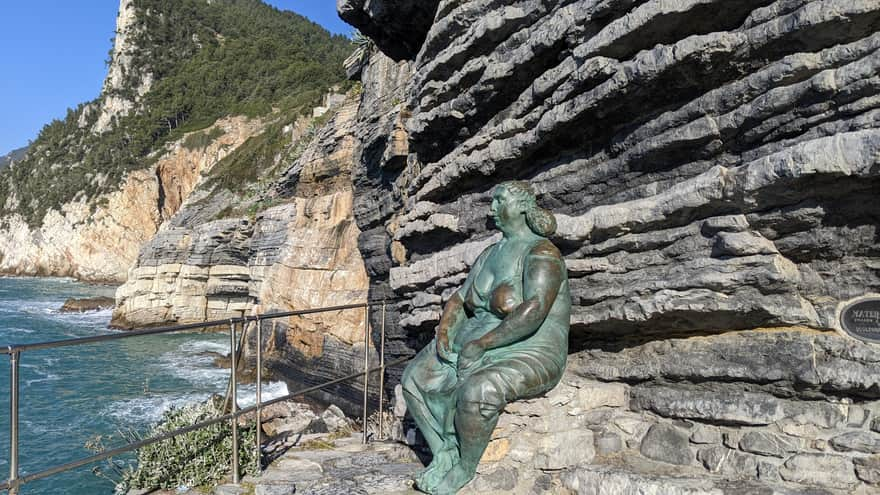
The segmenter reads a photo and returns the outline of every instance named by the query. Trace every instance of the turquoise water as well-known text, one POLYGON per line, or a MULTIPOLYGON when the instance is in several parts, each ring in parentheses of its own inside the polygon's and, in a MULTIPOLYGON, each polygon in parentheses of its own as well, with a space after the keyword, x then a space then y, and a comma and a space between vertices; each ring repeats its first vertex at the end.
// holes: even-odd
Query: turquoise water
MULTIPOLYGON (((97 344, 24 352, 21 359, 20 462, 22 473, 31 473, 91 455, 84 445, 97 435, 104 435, 107 448, 124 444, 117 434, 119 429, 145 430, 170 407, 204 399, 214 393, 222 393, 227 386, 228 371, 213 366, 214 353, 229 353, 228 334, 179 333, 171 335, 138 337, 97 344)), ((111 314, 110 310, 73 314, 59 313, 58 309, 68 297, 113 296, 114 287, 88 285, 65 279, 0 278, 0 346, 74 338, 115 332, 107 328, 111 314)), ((92 473, 94 467, 107 467, 100 463, 24 485, 21 494, 84 495, 113 493, 113 483, 92 473)), ((0 354, 0 479, 7 479, 9 470, 9 359, 0 354)), ((283 384, 271 384, 263 390, 266 399, 287 393, 283 384)), ((254 387, 241 387, 240 404, 253 404, 254 387)))

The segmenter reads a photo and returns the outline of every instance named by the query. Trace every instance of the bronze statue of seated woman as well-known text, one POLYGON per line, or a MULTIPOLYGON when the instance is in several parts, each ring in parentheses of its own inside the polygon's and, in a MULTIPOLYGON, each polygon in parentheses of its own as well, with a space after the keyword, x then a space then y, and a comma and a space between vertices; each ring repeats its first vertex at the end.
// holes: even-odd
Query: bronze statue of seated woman
POLYGON ((491 215, 504 237, 478 256, 463 286, 446 302, 434 340, 417 354, 404 371, 402 384, 408 409, 433 452, 433 462, 414 480, 421 491, 437 495, 453 494, 471 480, 503 408, 514 400, 538 396, 552 389, 560 380, 566 363, 571 302, 565 266, 559 250, 546 238, 555 231, 556 221, 550 212, 537 206, 534 192, 526 182, 513 181, 499 185, 492 196, 491 215))

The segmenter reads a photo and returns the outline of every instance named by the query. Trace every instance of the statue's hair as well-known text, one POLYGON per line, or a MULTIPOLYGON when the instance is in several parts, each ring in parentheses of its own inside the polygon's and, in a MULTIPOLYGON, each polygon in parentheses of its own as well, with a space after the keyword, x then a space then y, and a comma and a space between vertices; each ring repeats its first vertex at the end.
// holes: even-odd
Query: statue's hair
POLYGON ((523 202, 525 208, 526 222, 531 230, 536 234, 543 237, 548 237, 555 233, 557 225, 554 215, 548 210, 537 205, 536 196, 534 191, 528 182, 522 181, 507 181, 498 186, 505 189, 517 200, 523 202))

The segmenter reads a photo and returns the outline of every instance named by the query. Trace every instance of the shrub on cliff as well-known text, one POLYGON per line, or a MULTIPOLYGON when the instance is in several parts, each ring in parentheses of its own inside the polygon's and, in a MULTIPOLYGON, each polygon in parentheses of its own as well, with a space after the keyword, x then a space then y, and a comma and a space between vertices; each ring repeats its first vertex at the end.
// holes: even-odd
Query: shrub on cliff
MULTIPOLYGON (((132 489, 171 489, 181 486, 191 487, 215 484, 230 472, 230 463, 232 451, 232 441, 231 426, 227 420, 220 423, 141 448, 137 452, 137 468, 124 470, 116 488, 116 493, 126 493, 132 489)), ((142 438, 147 438, 159 435, 222 415, 222 401, 210 400, 206 402, 168 410, 156 426, 142 438)), ((242 474, 256 474, 258 461, 254 447, 256 432, 256 424, 252 422, 246 426, 239 428, 239 449, 240 469, 242 474)))

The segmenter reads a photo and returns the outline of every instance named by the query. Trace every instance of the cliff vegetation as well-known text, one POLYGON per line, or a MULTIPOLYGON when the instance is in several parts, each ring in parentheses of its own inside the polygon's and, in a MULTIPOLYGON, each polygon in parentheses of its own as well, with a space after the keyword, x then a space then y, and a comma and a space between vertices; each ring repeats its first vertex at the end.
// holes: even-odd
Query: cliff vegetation
MULTIPOLYGON (((258 117, 280 112, 286 115, 310 112, 330 86, 345 80, 341 62, 352 50, 346 37, 331 35, 320 26, 296 14, 280 11, 257 0, 124 0, 119 13, 132 19, 125 27, 126 47, 120 51, 119 42, 110 57, 111 72, 116 66, 120 75, 97 99, 68 110, 66 117, 47 124, 32 144, 25 158, 0 174, 0 215, 19 213, 31 228, 42 226, 47 211, 58 210, 66 203, 84 199, 89 202, 98 196, 118 189, 129 172, 146 167, 167 144, 195 131, 209 127, 221 117, 239 115, 258 117), (108 127, 99 124, 100 110, 111 98, 135 103, 133 111, 114 114, 108 127)), ((184 145, 198 147, 218 136, 209 132, 188 137, 184 145)))

